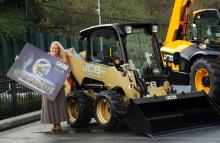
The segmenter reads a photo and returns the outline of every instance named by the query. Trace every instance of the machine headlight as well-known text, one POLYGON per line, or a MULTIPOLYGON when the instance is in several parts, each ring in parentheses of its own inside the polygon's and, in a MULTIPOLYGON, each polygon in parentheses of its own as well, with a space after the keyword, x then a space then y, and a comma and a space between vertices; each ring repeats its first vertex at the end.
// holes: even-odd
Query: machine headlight
POLYGON ((130 26, 125 26, 124 29, 125 33, 130 34, 132 29, 132 27, 130 26))
POLYGON ((152 28, 152 32, 157 33, 158 31, 158 25, 153 25, 152 28))
POLYGON ((206 49, 207 47, 207 45, 205 44, 199 44, 199 48, 202 49, 206 49))

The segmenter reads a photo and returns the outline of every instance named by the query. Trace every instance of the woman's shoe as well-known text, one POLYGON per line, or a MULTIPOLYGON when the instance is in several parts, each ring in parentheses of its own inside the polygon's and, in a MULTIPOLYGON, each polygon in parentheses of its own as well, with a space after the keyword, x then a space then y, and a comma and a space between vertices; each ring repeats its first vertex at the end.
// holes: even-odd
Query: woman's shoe
POLYGON ((58 134, 62 131, 61 126, 57 125, 59 126, 55 126, 55 127, 51 129, 51 133, 56 134, 58 134))
POLYGON ((56 130, 56 126, 54 126, 51 128, 51 132, 55 130, 56 130))
POLYGON ((58 134, 63 130, 61 129, 54 129, 56 130, 51 130, 51 133, 54 134, 58 134))

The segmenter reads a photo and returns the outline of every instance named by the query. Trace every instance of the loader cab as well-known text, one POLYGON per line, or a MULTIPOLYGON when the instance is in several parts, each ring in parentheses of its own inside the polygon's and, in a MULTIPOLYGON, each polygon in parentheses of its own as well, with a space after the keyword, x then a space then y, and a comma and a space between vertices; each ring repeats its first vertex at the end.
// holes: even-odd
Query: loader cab
POLYGON ((128 64, 130 65, 132 69, 137 69, 141 74, 143 78, 147 81, 153 81, 158 82, 161 78, 161 62, 158 44, 156 36, 157 29, 157 25, 153 24, 139 23, 132 23, 128 24, 109 24, 94 26, 86 29, 80 32, 81 36, 88 42, 86 60, 89 62, 100 64, 107 66, 115 66, 118 70, 121 65, 128 64))
POLYGON ((80 32, 81 36, 87 41, 87 45, 86 52, 87 50, 86 59, 87 61, 103 65, 110 66, 114 66, 114 59, 117 58, 121 59, 122 64, 125 60, 123 54, 123 50, 121 47, 120 36, 117 34, 119 34, 113 25, 114 24, 106 24, 104 25, 100 25, 91 27, 84 30, 80 32))
POLYGON ((194 40, 198 43, 202 43, 206 44, 210 46, 219 45, 220 43, 220 14, 219 10, 215 9, 207 9, 203 10, 196 11, 193 13, 194 17, 194 23, 192 27, 193 35, 193 40, 194 40))
POLYGON ((123 44, 126 50, 128 57, 128 61, 130 65, 134 65, 134 69, 138 69, 145 81, 149 82, 154 82, 158 84, 161 78, 162 67, 161 62, 161 56, 160 56, 158 43, 156 35, 158 28, 157 30, 157 25, 151 24, 136 24, 132 25, 124 25, 124 29, 125 33, 122 37, 123 44))

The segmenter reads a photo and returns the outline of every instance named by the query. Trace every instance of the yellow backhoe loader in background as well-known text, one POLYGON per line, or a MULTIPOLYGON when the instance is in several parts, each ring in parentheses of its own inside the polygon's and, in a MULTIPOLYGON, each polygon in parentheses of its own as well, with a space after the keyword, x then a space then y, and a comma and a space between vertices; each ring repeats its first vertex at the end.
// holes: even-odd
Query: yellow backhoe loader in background
POLYGON ((173 10, 166 38, 164 45, 160 50, 163 62, 163 66, 169 71, 169 75, 172 82, 172 84, 191 84, 192 91, 199 91, 204 90, 216 103, 220 104, 220 10, 216 9, 205 9, 196 11, 192 14, 194 18, 192 26, 192 39, 186 39, 187 33, 188 22, 190 10, 190 6, 193 4, 193 0, 175 0, 175 4, 173 10))
POLYGON ((85 29, 80 32, 81 39, 85 50, 79 53, 75 52, 73 48, 66 50, 67 56, 72 68, 72 77, 74 84, 70 93, 67 97, 69 120, 70 126, 76 128, 84 128, 89 125, 91 118, 95 117, 98 125, 106 130, 119 130, 125 123, 130 128, 138 132, 146 134, 152 134, 175 130, 218 122, 220 118, 219 108, 205 92, 201 91, 177 94, 173 91, 167 80, 163 75, 163 65, 160 53, 156 34, 158 29, 157 24, 143 23, 130 23, 126 24, 107 24, 95 26, 85 29))

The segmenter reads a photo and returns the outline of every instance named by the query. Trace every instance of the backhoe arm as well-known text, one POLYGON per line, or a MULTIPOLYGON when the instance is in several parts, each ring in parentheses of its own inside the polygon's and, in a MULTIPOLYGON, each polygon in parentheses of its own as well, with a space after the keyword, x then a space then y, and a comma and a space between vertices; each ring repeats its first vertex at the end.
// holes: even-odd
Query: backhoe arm
POLYGON ((194 0, 175 0, 175 2, 171 18, 168 30, 166 37, 166 39, 164 45, 165 45, 171 42, 176 40, 180 40, 184 39, 187 33, 188 19, 189 15, 190 7, 193 3, 194 0))

